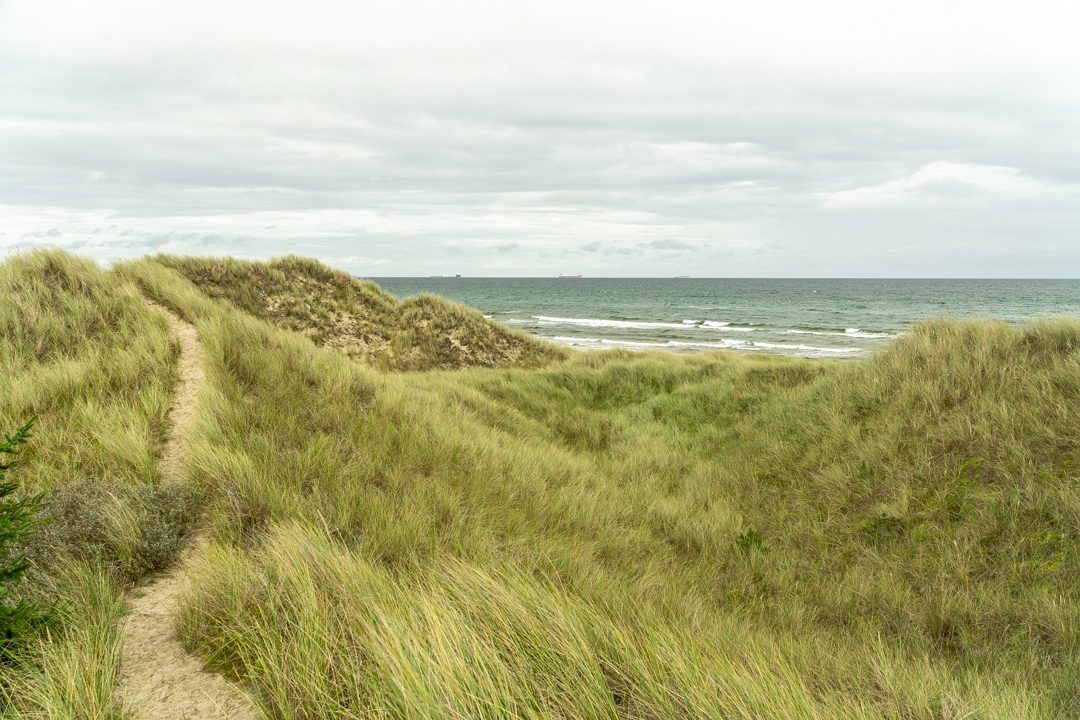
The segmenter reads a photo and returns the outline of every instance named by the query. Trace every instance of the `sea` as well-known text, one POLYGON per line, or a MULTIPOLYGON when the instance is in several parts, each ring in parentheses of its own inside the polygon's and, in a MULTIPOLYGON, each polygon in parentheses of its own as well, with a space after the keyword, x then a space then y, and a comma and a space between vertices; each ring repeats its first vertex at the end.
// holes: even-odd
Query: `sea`
POLYGON ((1080 315, 1080 280, 810 279, 765 279, 471 278, 371 278, 385 290, 401 298, 427 292, 476 308, 493 320, 567 346, 589 349, 617 347, 678 352, 695 352, 722 349, 740 352, 841 359, 861 356, 905 332, 914 323, 933 316, 995 318, 1018 324, 1049 315, 1080 315))

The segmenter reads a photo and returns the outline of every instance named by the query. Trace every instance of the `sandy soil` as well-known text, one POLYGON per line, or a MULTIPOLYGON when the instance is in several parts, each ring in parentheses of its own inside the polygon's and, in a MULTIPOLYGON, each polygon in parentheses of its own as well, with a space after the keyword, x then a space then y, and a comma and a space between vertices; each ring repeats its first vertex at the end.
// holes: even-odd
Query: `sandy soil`
MULTIPOLYGON (((128 712, 145 720, 255 720, 259 715, 243 690, 219 674, 207 670, 202 659, 187 652, 176 637, 175 610, 185 580, 182 567, 176 568, 133 591, 130 598, 131 614, 125 625, 118 691, 128 712)), ((170 413, 170 429, 159 460, 159 470, 163 483, 180 482, 180 462, 184 452, 182 439, 185 427, 194 419, 197 393, 204 378, 202 351, 195 328, 164 308, 148 303, 165 316, 181 347, 179 362, 180 376, 170 413)))

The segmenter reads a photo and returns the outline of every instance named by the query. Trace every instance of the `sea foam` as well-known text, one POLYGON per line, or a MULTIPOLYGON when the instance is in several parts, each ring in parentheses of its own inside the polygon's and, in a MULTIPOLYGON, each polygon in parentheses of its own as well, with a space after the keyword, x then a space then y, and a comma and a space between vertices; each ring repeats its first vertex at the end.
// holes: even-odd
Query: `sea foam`
POLYGON ((815 346, 760 342, 754 342, 729 338, 716 341, 688 341, 672 340, 652 342, 648 341, 566 336, 553 336, 548 339, 561 344, 595 348, 612 347, 623 347, 632 349, 675 348, 728 349, 746 351, 775 350, 830 354, 847 354, 860 352, 859 348, 831 348, 815 346))
POLYGON ((741 340, 727 339, 715 342, 704 341, 700 342, 691 342, 671 340, 659 342, 639 341, 616 339, 604 339, 587 337, 553 336, 547 339, 563 344, 599 347, 655 348, 693 347, 708 348, 732 348, 744 346, 748 343, 741 340))
POLYGON ((872 339, 880 339, 893 337, 893 335, 886 333, 865 332, 857 328, 847 328, 844 332, 815 330, 791 329, 781 331, 785 334, 804 334, 822 336, 836 336, 853 338, 872 339))
POLYGON ((630 328, 646 329, 651 328, 673 328, 684 329, 685 325, 681 323, 616 320, 587 318, 571 318, 536 315, 531 318, 542 324, 559 324, 595 327, 630 328))
POLYGON ((753 331, 757 328, 750 327, 732 326, 730 322, 722 321, 704 320, 704 321, 684 319, 682 323, 687 326, 715 330, 739 332, 746 332, 753 331))
POLYGON ((798 350, 811 352, 834 353, 843 354, 860 352, 860 348, 828 348, 804 345, 795 345, 771 343, 759 342, 754 342, 753 346, 771 349, 798 350))

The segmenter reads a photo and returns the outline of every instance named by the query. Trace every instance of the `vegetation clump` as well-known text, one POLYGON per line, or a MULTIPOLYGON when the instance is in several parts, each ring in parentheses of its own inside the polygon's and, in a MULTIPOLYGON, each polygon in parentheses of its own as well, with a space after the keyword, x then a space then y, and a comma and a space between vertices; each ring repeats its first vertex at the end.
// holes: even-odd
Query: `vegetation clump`
POLYGON ((43 616, 36 606, 24 598, 14 599, 11 592, 31 565, 23 553, 13 552, 19 543, 35 532, 35 513, 40 496, 26 495, 15 498, 18 483, 5 481, 6 474, 17 463, 10 457, 17 454, 19 446, 26 442, 33 422, 32 420, 16 430, 12 435, 0 438, 0 664, 14 657, 16 648, 25 642, 33 627, 43 616))
POLYGON ((50 572, 54 563, 75 559, 98 566, 122 585, 129 585, 149 574, 163 569, 173 562, 189 539, 197 521, 203 497, 195 489, 179 485, 128 485, 100 480, 76 479, 45 496, 42 512, 47 522, 36 535, 24 544, 25 557, 41 572, 50 572))

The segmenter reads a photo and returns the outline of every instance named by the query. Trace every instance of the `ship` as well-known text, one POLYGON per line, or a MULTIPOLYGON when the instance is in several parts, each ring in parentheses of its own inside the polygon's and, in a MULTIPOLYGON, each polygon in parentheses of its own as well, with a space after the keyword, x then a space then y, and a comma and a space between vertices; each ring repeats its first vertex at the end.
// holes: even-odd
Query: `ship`
POLYGON ((561 274, 557 277, 562 278, 581 278, 584 277, 580 274, 561 274))

